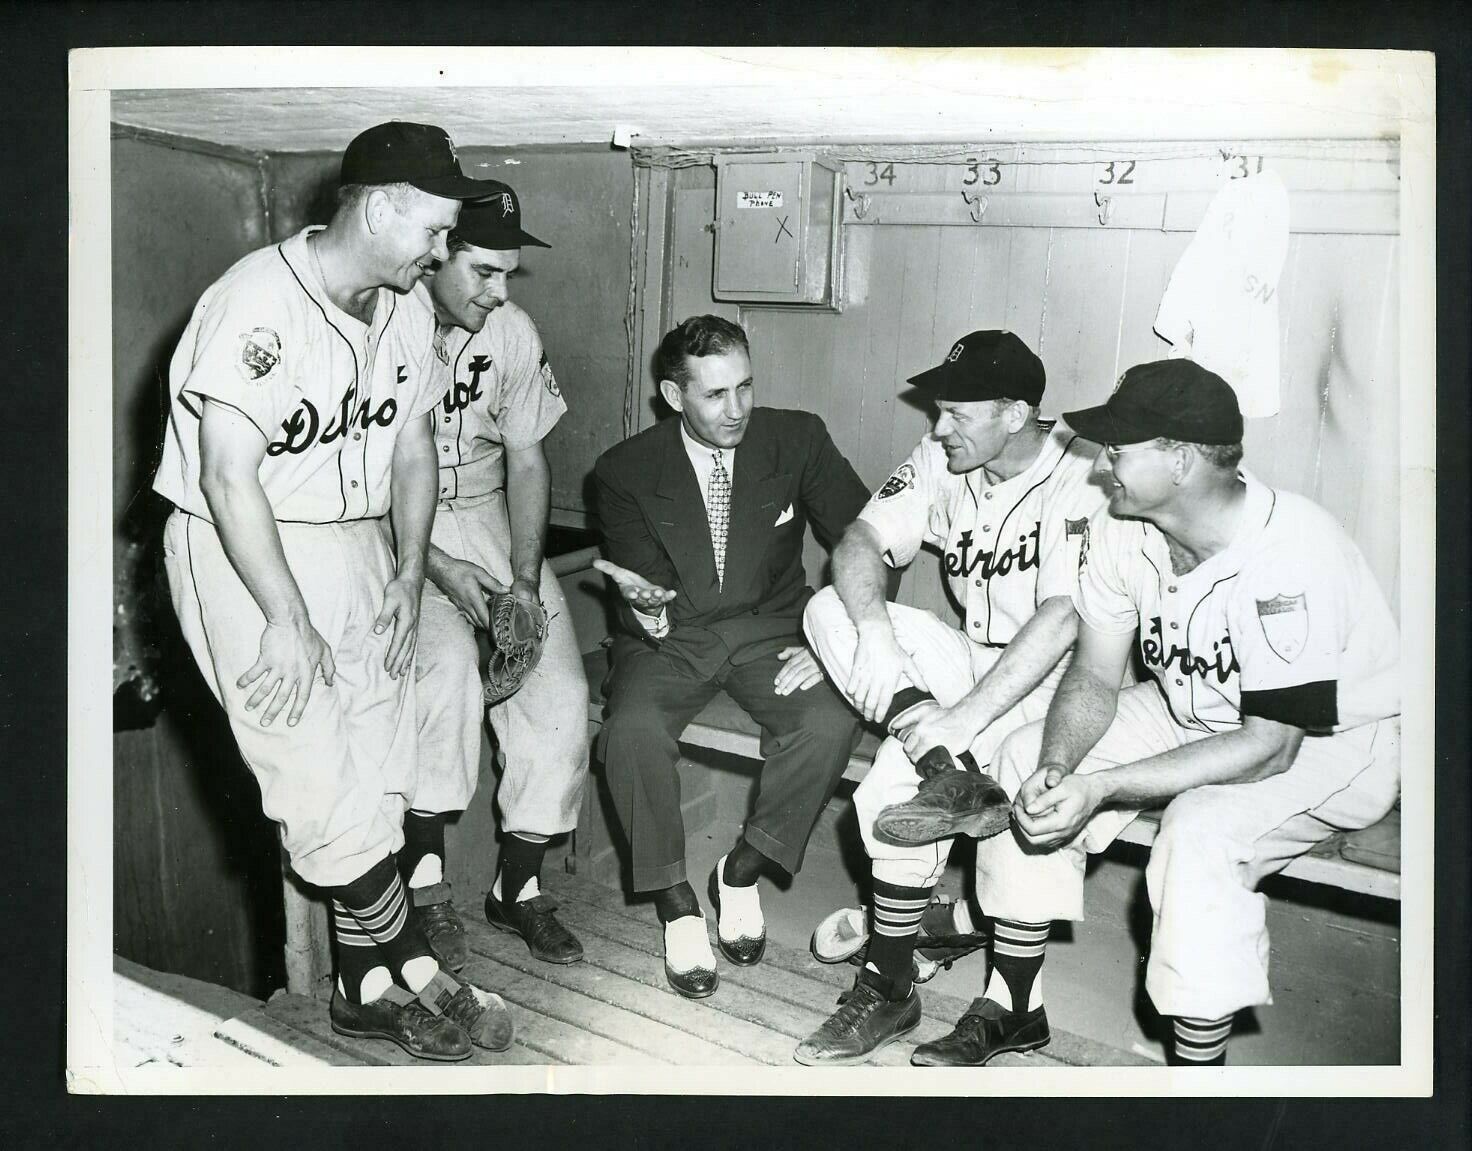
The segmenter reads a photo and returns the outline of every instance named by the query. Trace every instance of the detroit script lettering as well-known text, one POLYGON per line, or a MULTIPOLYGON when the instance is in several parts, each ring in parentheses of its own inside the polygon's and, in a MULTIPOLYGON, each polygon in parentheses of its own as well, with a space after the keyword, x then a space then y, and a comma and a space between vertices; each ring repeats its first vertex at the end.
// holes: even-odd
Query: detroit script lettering
MULTIPOLYGON (((355 383, 343 394, 337 410, 323 428, 321 415, 310 401, 303 398, 294 412, 282 421, 283 437, 268 444, 267 454, 274 457, 285 453, 302 454, 315 444, 328 445, 339 439, 345 439, 354 426, 366 431, 372 425, 387 427, 393 423, 397 410, 397 400, 391 396, 375 408, 370 395, 357 402, 358 389, 355 383)), ((397 383, 403 385, 407 378, 405 365, 398 368, 397 383)))
POLYGON ((1175 644, 1166 649, 1160 616, 1153 616, 1148 632, 1141 640, 1141 651, 1146 665, 1168 671, 1174 662, 1183 673, 1205 679, 1208 673, 1214 673, 1218 684, 1225 684, 1229 678, 1240 671, 1229 635, 1224 634, 1220 640, 1213 643, 1214 659, 1209 662, 1203 657, 1193 655, 1189 649, 1175 644))
POLYGON ((467 385, 456 379, 441 401, 445 415, 451 415, 470 406, 472 402, 480 400, 483 395, 480 385, 481 376, 491 367, 490 357, 483 355, 474 355, 468 365, 471 375, 471 382, 467 385))
POLYGON ((1039 525, 1035 523, 1028 534, 1020 537, 1017 545, 1011 549, 1000 551, 985 551, 978 549, 973 553, 973 534, 968 528, 957 539, 955 552, 948 550, 943 556, 943 566, 949 576, 968 577, 979 565, 983 579, 989 580, 995 576, 1005 576, 1014 570, 1020 573, 1039 566, 1039 525))

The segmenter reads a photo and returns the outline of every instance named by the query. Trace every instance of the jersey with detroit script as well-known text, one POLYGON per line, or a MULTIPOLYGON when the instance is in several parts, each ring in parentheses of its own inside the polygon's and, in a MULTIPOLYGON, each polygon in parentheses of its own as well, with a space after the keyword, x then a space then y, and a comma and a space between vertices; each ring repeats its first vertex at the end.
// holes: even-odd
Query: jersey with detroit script
POLYGON ((1089 518, 1104 502, 1103 490, 1089 479, 1098 447, 1061 425, 1054 425, 1034 462, 1018 476, 991 483, 982 467, 959 476, 948 472, 944 448, 928 434, 871 498, 859 516, 877 533, 887 563, 896 568, 908 566, 924 543, 939 548, 950 592, 965 609, 964 633, 972 641, 990 646, 1006 646, 1046 598, 1071 594, 1077 567, 1077 554, 1089 518))
POLYGON ((372 321, 366 325, 334 306, 318 277, 305 237, 318 228, 307 228, 289 239, 244 256, 200 296, 171 361, 168 435, 153 487, 179 508, 206 519, 213 518, 200 489, 200 422, 205 400, 227 405, 251 421, 268 443, 258 474, 277 521, 324 523, 383 516, 390 506, 390 468, 396 439, 403 429, 434 406, 438 398, 430 372, 432 327, 393 290, 379 287, 372 321))
POLYGON ((1091 520, 1075 597, 1081 620, 1102 633, 1121 634, 1138 629, 1141 658, 1163 692, 1177 723, 1196 730, 1215 733, 1239 727, 1244 716, 1256 716, 1319 733, 1347 729, 1399 714, 1398 630, 1388 605, 1359 549, 1327 512, 1302 496, 1271 489, 1243 472, 1246 488, 1241 525, 1229 546, 1184 575, 1173 572, 1166 538, 1155 526, 1139 520, 1115 519, 1104 509, 1091 520))
MULTIPOLYGON (((433 373, 440 402, 434 415, 439 499, 445 501, 481 496, 505 488, 505 450, 528 448, 543 440, 567 410, 534 321, 518 306, 508 301, 491 311, 478 334, 456 327, 435 327, 433 373)), ((426 286, 420 284, 405 303, 435 322, 426 286)))

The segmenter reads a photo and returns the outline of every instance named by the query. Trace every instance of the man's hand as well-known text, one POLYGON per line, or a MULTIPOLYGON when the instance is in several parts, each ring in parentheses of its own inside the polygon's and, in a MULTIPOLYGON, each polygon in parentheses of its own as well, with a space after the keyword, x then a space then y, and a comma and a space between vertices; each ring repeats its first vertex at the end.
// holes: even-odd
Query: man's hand
POLYGON ((896 639, 886 619, 884 626, 860 629, 848 686, 850 697, 864 718, 872 722, 882 722, 887 714, 901 678, 909 671, 913 680, 913 666, 896 639))
POLYGON ((515 577, 510 586, 510 592, 518 599, 526 603, 540 607, 541 603, 539 585, 537 581, 521 577, 515 577))
POLYGON ((636 573, 600 558, 593 561, 593 567, 607 575, 615 581, 624 599, 634 608, 646 614, 657 614, 662 607, 677 597, 675 591, 657 586, 636 573))
POLYGON ((294 693, 295 699, 287 719, 288 726, 295 726, 306 708, 319 667, 327 686, 332 686, 335 667, 330 647, 307 620, 298 624, 268 624, 262 633, 257 662, 236 681, 237 688, 244 690, 254 681, 256 687, 245 703, 245 710, 252 711, 266 701, 267 706, 260 719, 261 726, 269 727, 294 693))
POLYGON ((1013 809, 1014 823, 1025 840, 1037 847, 1055 847, 1067 843, 1077 835, 1100 804, 1102 796, 1091 776, 1066 773, 1058 766, 1041 767, 1023 783, 1014 801, 1013 809))
POLYGON ((446 556, 435 567, 434 582, 457 609, 479 629, 489 629, 489 615, 488 600, 490 595, 506 591, 506 587, 479 566, 471 562, 446 556))
POLYGON ((896 727, 895 734, 901 739, 906 753, 912 762, 917 762, 925 752, 938 745, 959 752, 968 748, 979 733, 968 719, 955 708, 945 708, 934 702, 925 702, 906 712, 903 724, 896 727))
POLYGON ((422 581, 402 577, 391 580, 385 587, 383 607, 374 623, 374 635, 380 635, 392 626, 383 665, 392 679, 397 679, 408 670, 414 654, 422 588, 422 581))
POLYGON ((785 663, 774 679, 775 693, 781 697, 796 691, 806 691, 822 680, 822 671, 813 653, 806 646, 798 645, 782 649, 777 657, 785 663))

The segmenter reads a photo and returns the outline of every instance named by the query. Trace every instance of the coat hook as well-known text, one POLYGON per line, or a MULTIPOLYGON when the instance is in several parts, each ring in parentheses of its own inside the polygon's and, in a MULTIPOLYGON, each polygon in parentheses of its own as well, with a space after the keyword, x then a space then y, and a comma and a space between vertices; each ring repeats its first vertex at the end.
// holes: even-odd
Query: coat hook
POLYGON ((1109 196, 1102 197, 1095 191, 1094 196, 1097 212, 1097 220, 1100 225, 1107 225, 1112 217, 1113 205, 1113 198, 1109 196))

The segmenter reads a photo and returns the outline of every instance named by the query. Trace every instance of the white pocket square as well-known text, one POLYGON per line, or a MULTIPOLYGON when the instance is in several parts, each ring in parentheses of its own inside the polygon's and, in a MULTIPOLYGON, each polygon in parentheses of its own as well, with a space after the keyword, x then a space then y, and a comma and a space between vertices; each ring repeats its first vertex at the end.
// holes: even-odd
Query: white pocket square
POLYGON ((782 525, 792 520, 794 516, 794 509, 792 505, 788 505, 788 507, 782 512, 774 523, 774 527, 782 525))

